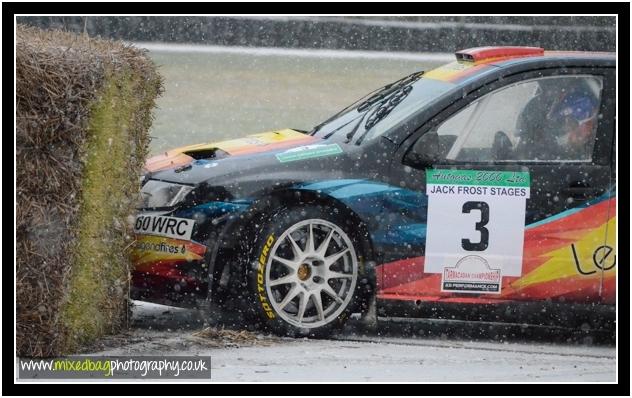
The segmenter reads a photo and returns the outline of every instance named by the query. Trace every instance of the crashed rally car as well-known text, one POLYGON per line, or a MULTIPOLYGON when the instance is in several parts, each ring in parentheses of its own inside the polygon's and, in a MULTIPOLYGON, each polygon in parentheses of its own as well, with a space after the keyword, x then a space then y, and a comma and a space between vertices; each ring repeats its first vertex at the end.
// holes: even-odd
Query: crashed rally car
POLYGON ((133 228, 137 238, 131 255, 134 262, 132 298, 183 307, 204 301, 243 315, 245 319, 281 334, 322 336, 341 326, 352 313, 373 313, 380 317, 428 317, 482 321, 525 322, 527 314, 536 314, 535 323, 545 324, 558 314, 614 314, 616 291, 615 58, 614 53, 554 52, 532 47, 481 47, 457 52, 455 61, 431 71, 413 73, 362 98, 309 131, 284 129, 227 141, 181 147, 149 159, 142 180, 142 203, 133 228))

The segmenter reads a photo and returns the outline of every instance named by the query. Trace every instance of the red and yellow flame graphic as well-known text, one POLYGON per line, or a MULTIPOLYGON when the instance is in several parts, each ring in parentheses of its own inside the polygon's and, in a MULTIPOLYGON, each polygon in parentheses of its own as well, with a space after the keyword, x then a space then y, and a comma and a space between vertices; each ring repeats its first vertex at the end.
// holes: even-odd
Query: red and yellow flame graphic
POLYGON ((386 299, 409 300, 432 300, 489 303, 510 300, 525 300, 562 299, 568 301, 588 303, 596 302, 614 304, 616 295, 616 198, 611 198, 557 219, 526 229, 524 242, 522 276, 518 277, 503 277, 502 290, 500 295, 472 295, 461 297, 440 290, 441 274, 428 274, 423 271, 424 257, 406 259, 378 266, 378 279, 381 283, 378 290, 378 297, 386 299))

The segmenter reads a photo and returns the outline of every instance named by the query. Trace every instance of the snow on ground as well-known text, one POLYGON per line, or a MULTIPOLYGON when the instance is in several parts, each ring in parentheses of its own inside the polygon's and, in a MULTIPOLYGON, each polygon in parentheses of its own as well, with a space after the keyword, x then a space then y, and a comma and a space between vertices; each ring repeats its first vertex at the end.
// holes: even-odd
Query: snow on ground
POLYGON ((505 342, 475 339, 409 336, 390 333, 384 336, 346 332, 327 340, 282 338, 254 333, 252 342, 245 344, 222 344, 193 335, 203 329, 203 322, 196 311, 138 302, 134 312, 134 326, 130 333, 106 340, 101 347, 91 354, 106 355, 191 355, 212 356, 212 381, 221 382, 507 382, 616 382, 616 348, 612 345, 554 343, 528 340, 505 342))

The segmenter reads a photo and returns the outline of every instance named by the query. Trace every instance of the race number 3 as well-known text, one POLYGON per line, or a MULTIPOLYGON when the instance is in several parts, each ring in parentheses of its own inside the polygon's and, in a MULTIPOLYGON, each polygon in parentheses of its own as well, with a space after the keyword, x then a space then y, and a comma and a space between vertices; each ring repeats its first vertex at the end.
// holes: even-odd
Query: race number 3
POLYGON ((489 244, 489 230, 485 226, 489 221, 489 206, 486 202, 480 201, 468 201, 463 204, 462 211, 464 213, 470 213, 471 210, 479 210, 481 214, 481 220, 475 224, 475 229, 480 232, 480 242, 474 243, 469 239, 462 239, 461 244, 463 249, 469 251, 482 251, 486 250, 489 244))
POLYGON ((497 278, 521 275, 525 225, 526 202, 530 195, 530 177, 528 172, 516 171, 428 169, 426 173, 426 192, 428 196, 428 206, 424 260, 424 273, 444 273, 442 291, 481 292, 499 294, 501 282, 497 278), (487 280, 496 282, 485 285, 487 280))

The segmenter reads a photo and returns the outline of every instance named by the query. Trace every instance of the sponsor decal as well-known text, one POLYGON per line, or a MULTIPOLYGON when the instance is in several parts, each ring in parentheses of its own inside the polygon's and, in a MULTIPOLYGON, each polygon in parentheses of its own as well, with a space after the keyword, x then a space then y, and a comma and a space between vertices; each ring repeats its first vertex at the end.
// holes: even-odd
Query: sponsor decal
POLYGON ((486 171, 433 169, 435 170, 427 170, 427 185, 467 185, 477 187, 483 186, 494 187, 520 187, 525 188, 528 193, 531 180, 528 172, 487 171, 486 171))
POLYGON ((310 145, 293 148, 278 154, 276 154, 277 159, 282 163, 302 160, 306 159, 336 155, 343 152, 338 144, 331 144, 327 145, 321 144, 316 144, 314 145, 310 145))
POLYGON ((154 252, 174 254, 186 254, 186 248, 184 244, 172 245, 168 243, 164 242, 153 242, 137 241, 135 245, 135 249, 139 251, 154 252))
POLYGON ((134 225, 134 233, 139 234, 146 234, 167 237, 187 241, 191 239, 192 232, 195 221, 191 219, 187 219, 167 216, 145 215, 138 215, 134 225))
POLYGON ((264 311, 269 319, 274 319, 276 316, 269 302, 267 297, 264 283, 265 279, 265 269, 267 262, 268 256, 271 248, 275 240, 273 233, 267 239, 263 247, 258 259, 257 274, 257 283, 258 297, 264 311))
POLYGON ((615 267, 616 263, 616 255, 614 251, 614 248, 608 245, 600 245, 593 251, 592 258, 592 263, 587 266, 581 263, 580 258, 579 260, 575 243, 571 243, 571 247, 574 263, 579 274, 584 275, 590 275, 596 273, 600 270, 607 271, 615 267))
POLYGON ((501 294, 501 276, 500 269, 491 269, 489 265, 485 259, 476 255, 470 255, 459 260, 455 267, 445 267, 442 274, 441 291, 446 292, 469 293, 490 293, 501 294))
POLYGON ((519 172, 468 170, 439 170, 435 169, 426 171, 428 203, 428 215, 426 249, 424 272, 443 274, 442 291, 481 293, 500 293, 500 281, 488 282, 474 277, 469 281, 465 275, 453 272, 455 267, 467 258, 469 263, 474 261, 472 255, 481 260, 486 267, 480 265, 479 276, 485 274, 484 269, 495 271, 486 271, 489 276, 521 276, 525 225, 526 199, 530 198, 530 176, 528 172, 519 172), (446 277, 448 270, 452 276, 461 275, 461 279, 446 277))
POLYGON ((133 264, 136 271, 153 273, 152 266, 166 266, 167 264, 188 263, 202 261, 207 248, 205 245, 191 241, 186 241, 150 235, 138 235, 137 239, 131 247, 130 256, 133 264))

